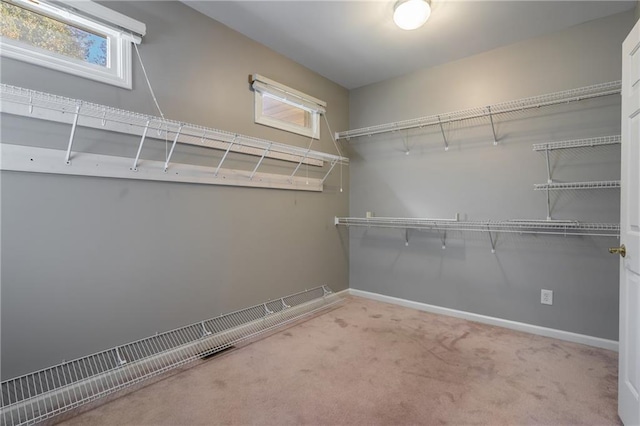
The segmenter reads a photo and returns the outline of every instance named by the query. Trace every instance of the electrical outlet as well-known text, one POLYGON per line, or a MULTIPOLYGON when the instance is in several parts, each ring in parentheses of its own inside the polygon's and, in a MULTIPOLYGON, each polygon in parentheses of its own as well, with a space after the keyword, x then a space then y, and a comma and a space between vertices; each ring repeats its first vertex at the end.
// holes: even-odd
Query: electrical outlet
POLYGON ((552 305, 553 303, 553 292, 552 290, 548 290, 542 289, 541 292, 541 304, 552 305))

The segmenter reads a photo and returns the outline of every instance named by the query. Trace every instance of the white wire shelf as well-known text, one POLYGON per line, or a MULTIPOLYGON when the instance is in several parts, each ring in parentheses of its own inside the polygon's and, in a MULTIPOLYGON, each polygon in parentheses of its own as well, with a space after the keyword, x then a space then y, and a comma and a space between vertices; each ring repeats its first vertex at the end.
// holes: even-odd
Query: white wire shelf
POLYGON ((480 107, 400 121, 361 128, 336 133, 336 139, 347 139, 378 134, 429 126, 446 124, 452 122, 484 117, 491 117, 495 115, 554 105, 567 103, 605 96, 619 94, 621 89, 621 81, 614 81, 605 83, 517 100, 509 101, 488 106, 480 107))
POLYGON ((606 145, 621 144, 621 135, 614 135, 610 136, 592 138, 571 140, 553 142, 536 144, 533 145, 533 151, 541 151, 576 148, 602 146, 606 145))
POLYGON ((66 151, 45 149, 22 145, 11 145, 3 137, 3 160, 0 166, 2 170, 168 181, 221 185, 242 186, 311 191, 322 191, 324 183, 336 166, 348 165, 348 158, 314 150, 290 145, 201 126, 138 113, 28 89, 2 84, 0 88, 0 113, 68 124, 71 129, 66 151), (73 150, 77 127, 84 127, 131 135, 140 137, 135 158, 99 155, 73 150), (174 150, 177 144, 194 145, 223 151, 217 163, 207 167, 172 162, 174 150), (167 145, 167 153, 164 162, 145 160, 142 155, 144 143, 150 139, 164 140, 167 145), (258 157, 255 166, 248 170, 237 170, 222 167, 231 152, 258 157), (283 161, 292 168, 282 173, 263 173, 257 172, 266 157, 283 161), (303 164, 323 167, 315 172, 320 177, 296 176, 303 164))
POLYGON ((125 110, 19 87, 2 84, 0 90, 1 112, 71 124, 76 116, 80 118, 78 125, 123 133, 150 138, 173 141, 177 137, 177 143, 181 143, 223 150, 228 150, 250 155, 262 156, 267 149, 266 158, 273 158, 296 162, 301 161, 320 166, 324 162, 348 164, 348 158, 267 140, 207 127, 125 110))
POLYGON ((55 366, 1 382, 0 422, 4 426, 14 426, 35 424, 97 399, 233 346, 275 329, 281 326, 319 311, 342 301, 326 285, 274 300, 245 309, 216 317, 71 361, 67 361, 55 366))
POLYGON ((534 184, 534 190, 559 190, 572 189, 576 190, 591 189, 607 189, 620 188, 621 184, 619 180, 615 180, 613 181, 602 181, 580 182, 566 182, 564 183, 556 182, 541 184, 534 184))
POLYGON ((603 223, 583 223, 576 221, 552 220, 517 220, 495 221, 459 221, 452 219, 406 218, 399 218, 377 217, 371 218, 335 217, 335 225, 351 227, 349 226, 380 228, 406 229, 442 231, 469 231, 478 232, 532 234, 599 236, 618 237, 620 228, 619 224, 603 223))

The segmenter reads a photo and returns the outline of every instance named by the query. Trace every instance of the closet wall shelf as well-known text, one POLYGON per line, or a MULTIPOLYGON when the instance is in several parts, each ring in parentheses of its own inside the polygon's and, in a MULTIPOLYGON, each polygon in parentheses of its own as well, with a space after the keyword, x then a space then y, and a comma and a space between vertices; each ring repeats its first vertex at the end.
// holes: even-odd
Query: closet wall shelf
POLYGON ((352 226, 363 227, 445 231, 469 231, 495 233, 544 234, 572 236, 573 235, 619 237, 620 224, 608 223, 585 223, 576 221, 560 220, 535 220, 471 221, 457 221, 453 219, 401 218, 373 217, 374 218, 335 217, 335 225, 348 227, 352 226))
POLYGON ((601 181, 581 182, 577 182, 555 183, 556 182, 541 184, 534 184, 534 190, 555 190, 576 189, 574 190, 583 189, 599 189, 620 188, 620 180, 615 180, 613 181, 601 181))
POLYGON ((567 103, 616 94, 620 94, 621 86, 621 81, 614 81, 590 86, 505 102, 483 107, 479 107, 458 111, 428 116, 345 131, 336 133, 336 139, 347 139, 416 128, 444 124, 452 122, 484 117, 488 117, 492 120, 495 115, 554 105, 567 103))
POLYGON ((336 165, 348 165, 349 159, 340 155, 336 155, 225 131, 114 108, 19 87, 2 84, 0 88, 0 113, 66 124, 70 125, 70 135, 65 149, 47 149, 26 145, 11 145, 4 136, 1 141, 3 160, 0 164, 0 170, 167 181, 314 191, 322 191, 324 183, 336 165), (78 126, 137 136, 133 152, 138 152, 130 157, 103 155, 73 150, 78 126), (171 162, 176 144, 186 144, 221 150, 222 156, 209 166, 200 166, 171 162), (142 155, 144 144, 150 139, 162 140, 167 146, 166 158, 162 161, 145 160, 142 155), (258 157, 255 164, 249 164, 249 171, 223 168, 230 152, 258 157), (265 157, 283 161, 290 165, 290 169, 284 173, 263 173, 258 171, 265 157), (315 171, 320 176, 311 178, 302 176, 302 164, 324 167, 315 171))
POLYGON ((612 136, 601 137, 582 139, 570 140, 537 144, 533 144, 533 151, 541 151, 576 148, 602 146, 606 145, 621 144, 621 135, 614 135, 612 136))
POLYGON ((167 140, 172 144, 175 138, 177 143, 200 146, 261 157, 268 148, 265 157, 299 163, 322 166, 323 162, 348 164, 348 158, 272 141, 217 129, 153 116, 60 96, 5 84, 1 84, 0 89, 1 112, 27 117, 72 124, 77 117, 77 126, 87 127, 133 135, 152 139, 167 140))

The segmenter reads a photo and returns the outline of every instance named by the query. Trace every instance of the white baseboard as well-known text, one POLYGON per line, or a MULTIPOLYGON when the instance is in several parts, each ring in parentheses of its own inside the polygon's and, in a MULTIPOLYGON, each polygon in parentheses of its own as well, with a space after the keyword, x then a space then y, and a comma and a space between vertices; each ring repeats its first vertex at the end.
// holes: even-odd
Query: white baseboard
POLYGON ((348 294, 352 294, 351 291, 352 290, 348 288, 334 293, 336 296, 341 296, 339 297, 350 295, 348 294))
POLYGON ((348 289, 348 293, 351 295, 389 303, 427 312, 455 317, 476 322, 493 325, 515 330, 571 342, 602 348, 618 352, 618 342, 611 340, 554 329, 529 324, 493 317, 447 308, 437 306, 379 294, 356 289, 348 289))

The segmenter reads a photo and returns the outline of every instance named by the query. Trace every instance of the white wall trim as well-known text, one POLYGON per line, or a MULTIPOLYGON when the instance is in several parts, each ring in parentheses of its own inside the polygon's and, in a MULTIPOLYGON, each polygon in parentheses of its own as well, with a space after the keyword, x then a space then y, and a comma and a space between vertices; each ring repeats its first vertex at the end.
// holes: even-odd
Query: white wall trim
POLYGON ((506 328, 538 335, 615 351, 618 352, 618 342, 601 338, 576 333, 544 327, 488 316, 442 307, 379 294, 351 288, 349 294, 355 296, 393 304, 427 312, 455 317, 467 320, 506 328))
POLYGON ((334 294, 335 296, 342 297, 352 294, 350 289, 347 288, 347 289, 342 290, 335 293, 334 294))
POLYGON ((322 192, 323 184, 321 179, 294 176, 257 172, 251 177, 251 171, 220 168, 216 176, 216 168, 182 163, 170 163, 166 173, 164 161, 142 160, 137 168, 133 170, 133 158, 78 152, 73 152, 69 165, 64 161, 65 151, 60 150, 10 144, 2 142, 0 146, 0 170, 27 172, 129 179, 219 185, 322 192))

